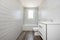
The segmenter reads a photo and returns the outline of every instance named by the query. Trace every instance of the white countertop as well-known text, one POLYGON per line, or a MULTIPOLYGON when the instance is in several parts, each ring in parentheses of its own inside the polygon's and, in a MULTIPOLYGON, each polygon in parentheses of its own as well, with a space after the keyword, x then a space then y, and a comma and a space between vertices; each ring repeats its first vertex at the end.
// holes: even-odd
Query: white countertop
POLYGON ((38 23, 47 24, 60 24, 60 22, 40 22, 38 23))

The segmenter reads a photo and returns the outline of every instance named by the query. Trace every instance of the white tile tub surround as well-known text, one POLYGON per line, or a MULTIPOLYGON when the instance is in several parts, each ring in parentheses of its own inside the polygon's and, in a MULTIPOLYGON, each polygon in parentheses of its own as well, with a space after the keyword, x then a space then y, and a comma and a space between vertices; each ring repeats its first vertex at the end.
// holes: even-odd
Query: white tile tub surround
POLYGON ((18 37, 18 36, 21 32, 22 31, 22 24, 23 24, 23 21, 22 20, 23 20, 23 17, 22 17, 23 15, 22 13, 23 13, 23 9, 22 7, 21 4, 19 4, 19 1, 16 0, 0 0, 0 40, 16 40, 17 37, 18 37), (19 19, 17 15, 19 15, 19 19), (18 14, 16 15, 16 14, 18 14), (17 10, 18 10, 18 11, 17 10), (19 11, 19 12, 18 11, 19 11), (19 14, 20 14, 20 15, 19 14))
POLYGON ((33 27, 34 28, 39 26, 36 24, 24 24, 23 27, 23 31, 33 31, 33 27))

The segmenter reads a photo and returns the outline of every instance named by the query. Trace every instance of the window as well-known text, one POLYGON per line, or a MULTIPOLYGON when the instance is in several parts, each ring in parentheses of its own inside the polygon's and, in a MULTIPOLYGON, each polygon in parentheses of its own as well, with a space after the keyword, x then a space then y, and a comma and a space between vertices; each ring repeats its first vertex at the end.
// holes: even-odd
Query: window
POLYGON ((29 9, 27 10, 28 12, 28 19, 33 19, 34 11, 33 9, 29 9))

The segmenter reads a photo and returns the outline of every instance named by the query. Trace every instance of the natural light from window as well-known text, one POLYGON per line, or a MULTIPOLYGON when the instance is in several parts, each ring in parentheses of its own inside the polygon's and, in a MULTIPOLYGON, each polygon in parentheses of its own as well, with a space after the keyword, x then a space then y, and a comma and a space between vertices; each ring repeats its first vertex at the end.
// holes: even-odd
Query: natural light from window
POLYGON ((35 10, 29 9, 28 12, 28 19, 33 19, 34 11, 35 10))

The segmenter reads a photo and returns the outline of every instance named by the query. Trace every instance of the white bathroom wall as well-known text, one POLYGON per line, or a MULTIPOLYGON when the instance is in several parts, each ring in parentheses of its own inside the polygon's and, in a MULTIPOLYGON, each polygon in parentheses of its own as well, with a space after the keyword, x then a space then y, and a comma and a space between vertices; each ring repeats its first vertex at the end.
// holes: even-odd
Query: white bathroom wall
POLYGON ((23 9, 21 3, 20 4, 18 0, 0 0, 0 40, 16 40, 19 35, 20 34, 22 30, 23 20, 23 9))
MULTIPOLYGON (((60 20, 60 0, 45 0, 41 8, 40 9, 40 14, 39 12, 41 19, 46 21, 47 20, 53 20, 55 22, 59 22, 60 20)), ((40 19, 40 18, 39 17, 39 19, 40 19)))

